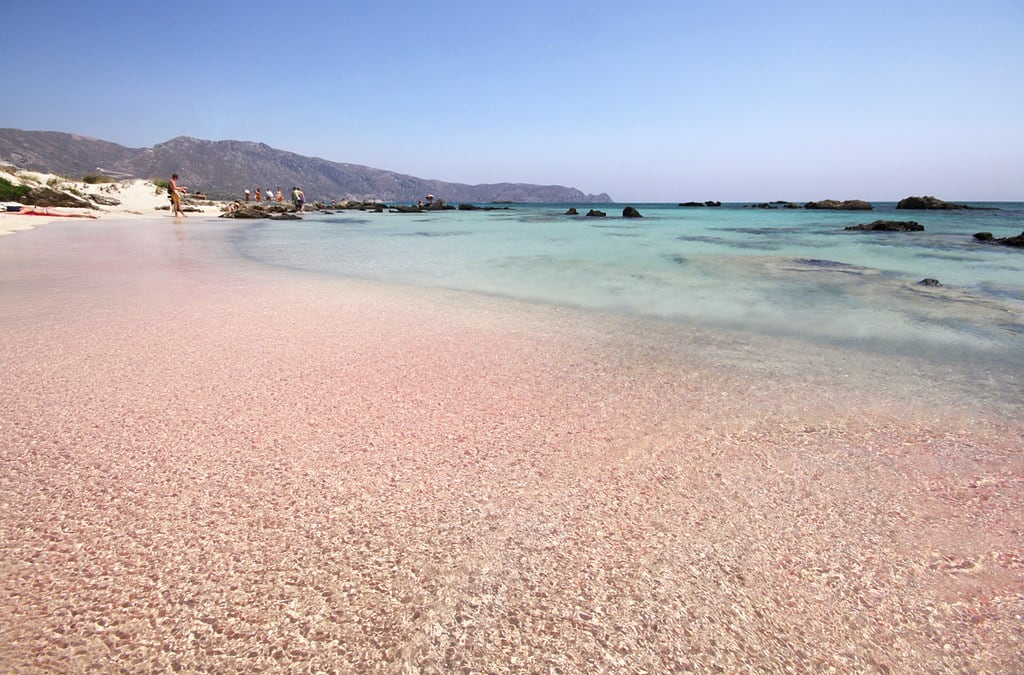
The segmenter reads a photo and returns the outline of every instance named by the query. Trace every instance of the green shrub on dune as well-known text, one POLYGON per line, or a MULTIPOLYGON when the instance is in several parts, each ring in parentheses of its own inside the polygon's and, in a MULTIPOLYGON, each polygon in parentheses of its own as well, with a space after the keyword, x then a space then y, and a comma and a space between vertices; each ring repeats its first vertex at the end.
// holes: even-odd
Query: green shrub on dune
POLYGON ((0 177, 0 201, 16 201, 28 194, 32 188, 25 185, 15 185, 5 178, 0 177))

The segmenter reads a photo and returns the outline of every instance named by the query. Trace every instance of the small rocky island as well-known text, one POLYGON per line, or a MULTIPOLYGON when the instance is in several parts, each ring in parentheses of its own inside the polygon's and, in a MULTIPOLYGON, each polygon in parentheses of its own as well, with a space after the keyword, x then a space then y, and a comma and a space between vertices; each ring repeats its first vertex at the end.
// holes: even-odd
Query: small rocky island
POLYGON ((926 196, 922 197, 910 196, 899 201, 896 207, 897 209, 914 210, 959 210, 976 208, 971 206, 944 201, 933 196, 926 196))
POLYGON ((865 201, 857 199, 839 201, 837 200, 827 199, 822 201, 812 202, 808 202, 804 204, 804 209, 829 210, 873 210, 874 206, 865 201))

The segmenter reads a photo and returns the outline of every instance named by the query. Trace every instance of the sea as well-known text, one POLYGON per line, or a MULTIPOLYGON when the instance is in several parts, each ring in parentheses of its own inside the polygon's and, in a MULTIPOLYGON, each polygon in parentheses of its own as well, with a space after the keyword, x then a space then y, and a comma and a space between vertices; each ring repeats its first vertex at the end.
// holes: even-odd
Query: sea
POLYGON ((989 232, 998 238, 1019 235, 1024 229, 1024 203, 971 203, 971 210, 896 210, 896 203, 874 203, 874 211, 837 211, 724 204, 719 207, 685 207, 674 204, 633 204, 642 218, 624 218, 624 204, 577 204, 580 215, 567 215, 569 204, 498 205, 488 210, 451 210, 416 213, 337 211, 305 214, 301 221, 255 221, 232 232, 234 253, 261 264, 307 272, 431 288, 441 288, 618 315, 643 317, 767 336, 783 336, 850 349, 935 358, 997 362, 1024 374, 1024 250, 975 240, 975 232, 989 232), (917 232, 848 231, 844 228, 876 220, 916 221, 925 228, 917 232), (590 208, 605 212, 605 217, 584 216, 590 208))

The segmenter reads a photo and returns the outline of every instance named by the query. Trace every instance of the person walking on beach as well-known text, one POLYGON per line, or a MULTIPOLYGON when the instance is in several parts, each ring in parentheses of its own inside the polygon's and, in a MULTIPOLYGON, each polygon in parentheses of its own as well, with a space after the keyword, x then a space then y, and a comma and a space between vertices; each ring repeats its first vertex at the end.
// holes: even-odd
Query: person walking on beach
POLYGON ((181 208, 181 193, 188 191, 188 188, 177 184, 179 177, 178 173, 174 173, 171 178, 168 184, 168 190, 170 194, 172 203, 172 215, 177 216, 186 217, 181 208))

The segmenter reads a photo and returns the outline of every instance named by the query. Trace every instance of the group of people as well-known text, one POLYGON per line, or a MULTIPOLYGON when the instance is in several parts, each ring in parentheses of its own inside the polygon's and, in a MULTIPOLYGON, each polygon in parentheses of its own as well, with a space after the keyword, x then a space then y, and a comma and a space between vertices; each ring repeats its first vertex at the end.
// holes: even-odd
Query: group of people
MULTIPOLYGON (((172 204, 172 216, 186 217, 181 207, 181 194, 188 192, 188 188, 178 184, 179 175, 175 172, 168 183, 168 191, 172 204)), ((280 186, 276 192, 268 188, 265 192, 261 192, 260 188, 255 188, 255 201, 260 202, 265 199, 269 202, 275 201, 282 204, 284 200, 280 186)), ((305 203, 305 196, 300 187, 292 187, 291 199, 297 211, 302 211, 305 203)), ((247 188, 244 192, 246 203, 251 200, 251 193, 247 188)))
MULTIPOLYGON (((264 199, 268 202, 276 201, 283 204, 283 194, 280 187, 277 188, 276 192, 270 188, 268 188, 262 192, 258 186, 254 192, 254 197, 256 202, 262 202, 264 199)), ((246 202, 249 202, 253 196, 247 188, 244 192, 246 202)))
MULTIPOLYGON (((284 199, 283 192, 279 186, 276 191, 268 188, 263 192, 258 186, 252 194, 248 189, 244 190, 245 201, 249 202, 254 198, 257 203, 262 201, 283 203, 284 199)), ((305 195, 299 187, 292 187, 291 199, 297 210, 301 211, 305 202, 305 195)))

